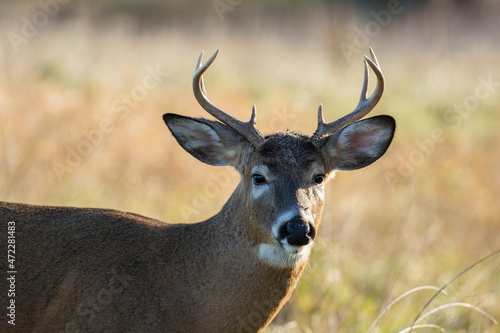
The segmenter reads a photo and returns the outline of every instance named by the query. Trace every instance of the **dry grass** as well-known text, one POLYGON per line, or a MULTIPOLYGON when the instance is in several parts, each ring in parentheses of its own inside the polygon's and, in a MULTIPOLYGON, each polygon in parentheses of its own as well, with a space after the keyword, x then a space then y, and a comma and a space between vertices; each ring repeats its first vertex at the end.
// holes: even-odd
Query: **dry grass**
MULTIPOLYGON (((315 111, 319 102, 323 102, 328 120, 337 119, 356 105, 362 78, 362 55, 347 62, 332 45, 342 37, 333 35, 327 44, 323 38, 293 38, 293 32, 281 36, 276 32, 253 31, 250 36, 225 29, 195 37, 181 28, 134 33, 125 26, 104 30, 94 29, 83 20, 46 26, 16 54, 4 38, 0 55, 0 200, 38 204, 107 207, 138 213, 171 222, 202 221, 218 211, 237 184, 238 176, 230 169, 208 167, 196 161, 176 144, 160 117, 165 111, 192 116, 204 116, 191 94, 191 74, 200 49, 210 52, 219 47, 223 50, 205 79, 212 100, 241 119, 248 119, 253 102, 259 109, 258 126, 268 131, 292 129, 311 134, 315 127, 315 111), (169 73, 126 113, 116 105, 138 90, 150 67, 169 73), (54 163, 67 166, 55 172, 54 163), (78 158, 68 152, 82 150, 78 158), (101 130, 103 120, 110 126, 101 130)), ((428 285, 440 287, 470 265, 500 247, 500 210, 497 203, 500 192, 500 135, 497 128, 500 123, 500 86, 493 87, 490 94, 467 112, 449 117, 456 104, 470 103, 481 83, 478 77, 500 81, 499 48, 485 40, 467 39, 471 46, 456 51, 442 48, 400 45, 395 30, 372 41, 387 79, 387 92, 375 112, 391 114, 398 120, 397 136, 388 153, 374 165, 359 171, 339 174, 328 186, 324 218, 316 249, 294 295, 267 332, 364 332, 393 299, 413 288, 428 285)), ((430 309, 450 302, 465 302, 478 306, 500 320, 500 257, 496 256, 478 265, 455 281, 431 304, 430 309)), ((435 291, 414 292, 390 309, 372 332, 397 332, 409 326, 435 291)), ((446 309, 424 321, 458 332, 494 332, 496 328, 480 313, 466 308, 446 309)), ((5 35, 12 27, 5 23, 0 28, 5 35)))

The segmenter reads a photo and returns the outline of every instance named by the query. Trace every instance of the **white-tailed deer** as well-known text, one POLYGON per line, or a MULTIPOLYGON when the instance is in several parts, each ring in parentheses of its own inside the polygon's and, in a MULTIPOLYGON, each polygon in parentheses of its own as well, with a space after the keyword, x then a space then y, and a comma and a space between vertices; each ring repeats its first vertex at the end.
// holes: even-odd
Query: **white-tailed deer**
MULTIPOLYGON (((2 244, 6 244, 8 226, 15 226, 15 283, 2 277, 1 306, 4 312, 14 299, 15 305, 15 326, 5 322, 11 318, 2 314, 2 332, 227 332, 259 332, 268 325, 289 297, 304 269, 320 225, 324 201, 324 184, 335 170, 353 170, 368 166, 384 154, 392 140, 396 123, 391 116, 378 116, 360 121, 378 103, 384 88, 384 78, 374 53, 370 50, 371 58, 365 57, 364 83, 359 104, 353 112, 332 123, 325 123, 320 104, 317 130, 311 137, 289 132, 262 136, 255 126, 256 114, 254 105, 250 122, 241 122, 213 105, 206 96, 202 75, 215 59, 217 52, 203 65, 201 54, 193 78, 194 94, 201 106, 219 121, 164 114, 164 120, 179 144, 198 160, 211 165, 230 165, 241 174, 241 181, 220 212, 208 220, 194 224, 169 224, 135 214, 103 209, 37 206, 14 203, 0 203, 1 234, 2 244), (368 64, 376 75, 378 83, 371 97, 367 98, 368 64), (7 298, 7 292, 13 285, 15 296, 7 298)), ((2 252, 2 274, 14 269, 5 267, 7 250, 5 246, 2 252)))

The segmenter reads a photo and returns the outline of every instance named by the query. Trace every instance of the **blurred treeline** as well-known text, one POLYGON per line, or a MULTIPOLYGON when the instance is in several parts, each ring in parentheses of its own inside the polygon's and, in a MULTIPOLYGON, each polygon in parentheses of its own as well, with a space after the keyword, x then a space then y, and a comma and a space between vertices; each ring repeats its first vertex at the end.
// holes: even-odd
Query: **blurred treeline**
POLYGON ((424 15, 443 14, 448 13, 461 19, 465 18, 472 21, 481 21, 492 13, 492 8, 498 8, 498 2, 489 0, 421 0, 417 1, 407 0, 311 0, 307 1, 293 0, 268 1, 262 0, 253 1, 243 0, 213 0, 207 1, 185 0, 86 0, 43 0, 39 1, 27 0, 2 0, 0 17, 13 15, 20 11, 24 13, 28 11, 31 6, 33 11, 38 7, 55 3, 59 5, 57 16, 53 19, 61 21, 68 20, 85 15, 100 24, 112 24, 117 19, 125 19, 135 22, 138 29, 145 29, 162 25, 185 25, 190 24, 195 29, 210 19, 221 19, 220 15, 206 15, 207 13, 222 12, 231 12, 231 15, 224 15, 223 20, 228 23, 244 27, 244 23, 258 19, 269 18, 275 22, 300 20, 306 12, 340 13, 334 18, 344 20, 371 20, 370 12, 377 12, 392 7, 405 7, 403 15, 398 15, 398 19, 417 13, 424 15), (235 11, 235 7, 245 7, 244 11, 235 11))

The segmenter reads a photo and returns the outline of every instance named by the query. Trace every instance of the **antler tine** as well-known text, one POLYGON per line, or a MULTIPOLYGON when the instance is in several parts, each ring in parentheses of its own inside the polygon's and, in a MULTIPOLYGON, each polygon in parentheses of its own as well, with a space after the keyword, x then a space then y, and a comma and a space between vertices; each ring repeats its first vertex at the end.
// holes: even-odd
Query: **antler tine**
MULTIPOLYGON (((323 110, 323 105, 321 102, 318 108, 318 127, 315 133, 323 132, 325 130, 324 126, 326 125, 324 121, 323 110)), ((314 138, 314 135, 313 136, 314 138)))
POLYGON ((253 105, 251 119, 247 122, 243 122, 226 113, 217 107, 208 99, 203 80, 203 74, 213 62, 218 54, 219 50, 218 48, 215 53, 202 65, 203 50, 200 54, 193 77, 193 89, 195 97, 202 108, 214 117, 236 131, 248 140, 253 146, 258 147, 265 140, 255 126, 256 118, 256 109, 255 105, 253 105))
POLYGON ((331 123, 325 124, 323 119, 322 110, 322 104, 318 112, 318 127, 311 139, 318 147, 325 143, 327 137, 332 134, 350 124, 366 116, 376 105, 379 101, 384 91, 384 77, 382 71, 372 48, 370 48, 371 59, 364 55, 364 79, 362 87, 361 94, 358 104, 354 111, 343 117, 331 123), (367 99, 367 92, 369 80, 368 64, 377 77, 377 85, 371 96, 367 99))

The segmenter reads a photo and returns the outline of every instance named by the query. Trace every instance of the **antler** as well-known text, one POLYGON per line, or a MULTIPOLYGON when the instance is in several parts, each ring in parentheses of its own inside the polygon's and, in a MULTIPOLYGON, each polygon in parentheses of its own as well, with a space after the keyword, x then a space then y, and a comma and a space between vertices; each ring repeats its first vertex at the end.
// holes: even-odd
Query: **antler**
POLYGON ((318 147, 324 144, 327 138, 332 134, 350 124, 362 118, 370 112, 376 105, 379 101, 383 93, 384 87, 384 77, 373 50, 370 48, 371 59, 364 55, 364 81, 359 102, 355 110, 349 114, 331 123, 325 124, 323 116, 322 105, 321 103, 318 109, 318 126, 315 132, 311 138, 312 142, 318 147), (377 85, 371 96, 367 99, 367 91, 369 79, 368 68, 368 64, 377 76, 377 85))
POLYGON ((208 99, 204 85, 202 76, 203 74, 213 62, 218 54, 219 50, 218 48, 210 59, 202 65, 203 50, 200 54, 193 77, 193 92, 201 107, 214 117, 246 138, 253 146, 257 147, 264 142, 265 139, 255 126, 256 120, 256 108, 253 104, 251 119, 247 122, 243 122, 226 113, 217 107, 208 99))

